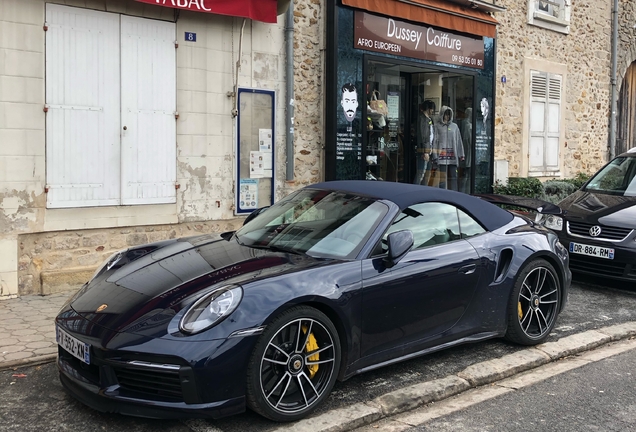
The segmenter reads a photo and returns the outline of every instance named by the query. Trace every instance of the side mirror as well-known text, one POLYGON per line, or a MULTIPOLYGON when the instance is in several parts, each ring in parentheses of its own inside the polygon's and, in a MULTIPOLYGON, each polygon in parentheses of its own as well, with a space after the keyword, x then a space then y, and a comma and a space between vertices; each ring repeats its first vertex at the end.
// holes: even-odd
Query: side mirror
POLYGON ((243 227, 245 225, 252 220, 261 213, 268 208, 270 207, 268 206, 266 207, 262 207, 251 212, 246 218, 243 223, 243 227))
POLYGON ((414 242, 413 233, 409 230, 402 230, 389 234, 387 239, 388 245, 388 254, 385 259, 385 263, 388 268, 392 267, 400 261, 410 250, 413 246, 414 242))

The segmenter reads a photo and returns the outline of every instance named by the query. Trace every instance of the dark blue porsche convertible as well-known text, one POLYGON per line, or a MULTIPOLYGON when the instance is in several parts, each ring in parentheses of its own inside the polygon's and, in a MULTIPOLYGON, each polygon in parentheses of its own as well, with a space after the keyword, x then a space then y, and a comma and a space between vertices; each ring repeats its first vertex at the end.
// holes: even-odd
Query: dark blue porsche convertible
POLYGON ((269 208, 252 214, 239 231, 165 241, 132 248, 114 254, 61 310, 56 320, 59 376, 66 389, 84 403, 100 411, 150 417, 202 416, 216 418, 244 411, 247 407, 275 421, 293 421, 307 416, 327 398, 335 382, 369 370, 459 344, 500 337, 529 346, 546 340, 565 304, 571 279, 567 251, 552 231, 479 198, 451 191, 389 182, 341 181, 312 185, 295 192, 269 208))

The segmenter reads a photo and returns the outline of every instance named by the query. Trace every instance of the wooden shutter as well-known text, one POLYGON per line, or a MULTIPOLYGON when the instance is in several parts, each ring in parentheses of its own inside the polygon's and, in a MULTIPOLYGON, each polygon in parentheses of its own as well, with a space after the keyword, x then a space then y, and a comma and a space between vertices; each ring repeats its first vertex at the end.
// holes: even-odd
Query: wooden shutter
POLYGON ((46 34, 46 102, 48 109, 46 120, 46 163, 48 192, 47 197, 47 207, 54 208, 119 204, 120 191, 120 147, 119 126, 120 114, 119 15, 47 3, 46 8, 46 19, 48 27, 46 34))
POLYGON ((176 202, 176 122, 175 118, 176 106, 176 78, 175 23, 121 16, 122 96, 121 122, 122 126, 122 204, 143 204, 172 203, 176 202))
POLYGON ((535 71, 531 71, 530 131, 529 138, 529 172, 559 171, 560 133, 561 101, 562 91, 561 87, 562 77, 558 75, 535 71))

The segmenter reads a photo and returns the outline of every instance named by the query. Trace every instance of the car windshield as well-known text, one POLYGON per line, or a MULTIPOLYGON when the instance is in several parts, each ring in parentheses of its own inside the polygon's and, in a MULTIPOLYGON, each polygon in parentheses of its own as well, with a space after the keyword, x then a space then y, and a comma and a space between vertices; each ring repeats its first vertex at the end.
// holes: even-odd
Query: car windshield
POLYGON ((387 205, 370 198, 344 192, 309 189, 303 189, 289 196, 261 213, 236 232, 235 238, 240 244, 252 247, 286 251, 294 253, 305 253, 311 256, 348 259, 356 256, 368 238, 388 211, 387 205))
POLYGON ((595 191, 618 195, 629 196, 636 196, 636 157, 629 157, 623 156, 614 159, 594 176, 588 183, 585 188, 586 191, 595 191))

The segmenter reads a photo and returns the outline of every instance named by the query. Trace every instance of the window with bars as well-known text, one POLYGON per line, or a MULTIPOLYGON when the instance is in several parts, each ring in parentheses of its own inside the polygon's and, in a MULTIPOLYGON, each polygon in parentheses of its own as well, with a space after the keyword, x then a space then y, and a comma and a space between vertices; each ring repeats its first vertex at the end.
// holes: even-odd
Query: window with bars
POLYGON ((561 131, 562 75, 554 74, 538 71, 531 71, 531 88, 528 156, 529 160, 529 173, 541 174, 558 172, 560 168, 560 139, 561 131))
POLYGON ((569 33, 571 0, 529 0, 528 7, 528 23, 537 26, 564 33, 569 33))

